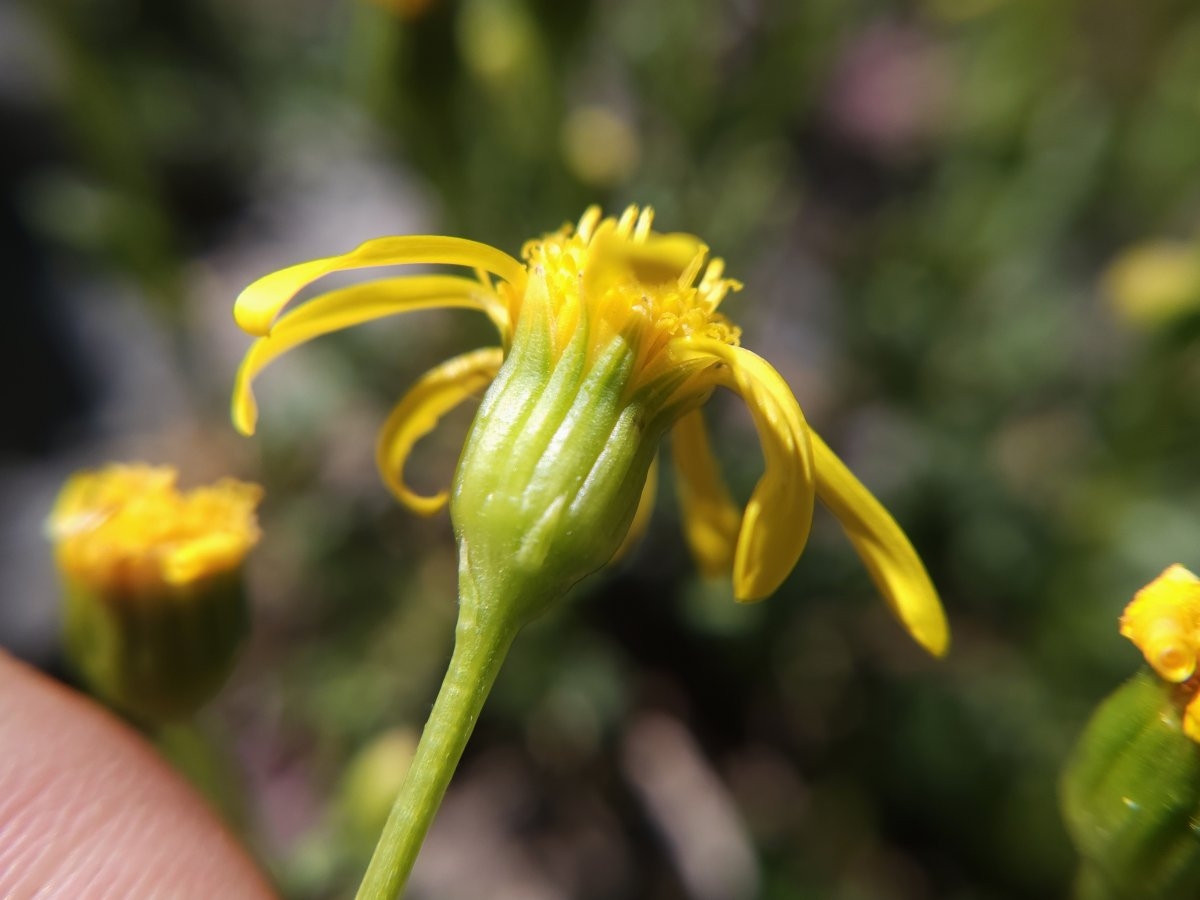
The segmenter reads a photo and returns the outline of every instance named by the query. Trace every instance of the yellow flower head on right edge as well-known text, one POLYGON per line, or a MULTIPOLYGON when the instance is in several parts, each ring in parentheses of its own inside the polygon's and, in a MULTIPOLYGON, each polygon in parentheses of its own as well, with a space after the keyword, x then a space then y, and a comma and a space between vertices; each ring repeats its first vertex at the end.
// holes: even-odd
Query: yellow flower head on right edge
POLYGON ((1200 742, 1200 682, 1196 676, 1197 663, 1200 658, 1200 579, 1182 565, 1174 564, 1138 592, 1123 612, 1120 622, 1120 633, 1141 650, 1147 662, 1164 681, 1192 686, 1192 697, 1184 713, 1184 732, 1195 741, 1200 742))
POLYGON ((736 599, 753 602, 774 592, 796 564, 808 537, 814 500, 819 497, 838 517, 894 614, 921 645, 937 656, 946 651, 949 633, 939 601, 922 563, 894 520, 808 425, 790 388, 769 362, 740 346, 740 330, 716 310, 727 294, 740 289, 696 235, 653 231, 651 210, 632 206, 611 219, 592 206, 577 223, 525 244, 522 262, 491 246, 455 237, 404 236, 375 239, 346 254, 295 265, 257 280, 238 297, 234 317, 257 338, 240 368, 233 400, 233 421, 244 434, 253 432, 257 413, 251 389, 254 378, 276 356, 318 336, 376 318, 434 307, 469 308, 487 314, 498 332, 498 346, 457 356, 424 375, 398 404, 381 431, 376 454, 383 478, 402 503, 424 515, 450 504, 469 595, 487 579, 486 594, 554 594, 608 562, 643 526, 649 509, 659 440, 670 432, 687 540, 704 574, 731 572, 736 599), (714 458, 700 409, 717 387, 732 390, 748 404, 761 442, 766 469, 743 510, 734 505, 714 458), (446 412, 487 388, 460 460, 452 491, 423 497, 407 486, 402 473, 411 448, 446 412), (311 282, 338 270, 401 264, 450 265, 468 268, 473 275, 419 274, 379 279, 322 294, 283 314, 284 307, 311 282))

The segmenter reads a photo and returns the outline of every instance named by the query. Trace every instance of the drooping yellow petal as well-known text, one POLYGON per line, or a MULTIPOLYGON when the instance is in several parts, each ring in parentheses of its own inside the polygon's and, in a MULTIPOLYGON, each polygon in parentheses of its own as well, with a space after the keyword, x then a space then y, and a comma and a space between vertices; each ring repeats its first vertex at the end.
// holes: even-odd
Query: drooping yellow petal
POLYGON ((814 501, 814 468, 807 424, 792 392, 778 372, 766 361, 750 351, 706 338, 681 340, 677 353, 712 357, 724 364, 709 369, 711 382, 727 387, 741 395, 752 415, 762 447, 765 471, 754 489, 742 517, 734 556, 733 581, 735 598, 743 603, 761 599, 774 592, 794 567, 806 543, 810 531, 814 501))
POLYGON ((417 441, 432 431, 442 417, 462 402, 483 389, 494 379, 503 361, 503 351, 499 347, 477 350, 452 358, 426 373, 396 405, 379 433, 376 450, 376 461, 383 479, 398 500, 420 515, 434 515, 448 502, 448 493, 444 491, 431 497, 417 494, 404 483, 403 471, 406 460, 417 441))
POLYGON ((936 592, 923 565, 908 539, 892 517, 815 432, 810 432, 815 459, 817 494, 839 520, 893 613, 918 643, 935 656, 943 656, 948 649, 949 635, 946 619, 936 592))
POLYGON ((504 252, 485 244, 460 238, 436 236, 397 236, 369 240, 347 254, 300 263, 264 276, 245 288, 235 302, 234 317, 242 329, 256 336, 269 335, 276 316, 302 288, 321 277, 333 272, 356 268, 413 263, 458 265, 486 270, 509 282, 519 291, 524 287, 525 269, 521 263, 504 252))
POLYGON ((672 428, 672 456, 678 476, 676 482, 686 540, 702 574, 710 578, 726 575, 731 571, 742 514, 730 494, 711 449, 702 411, 695 410, 682 416, 672 428))
POLYGON ((658 458, 656 456, 650 466, 644 486, 632 522, 626 535, 610 562, 616 562, 621 559, 640 541, 646 530, 656 502, 659 468, 658 458))
POLYGON ((283 353, 316 337, 381 317, 436 307, 467 308, 487 311, 495 301, 478 282, 456 276, 432 275, 385 279, 339 289, 314 298, 281 318, 273 328, 269 337, 260 338, 253 343, 243 360, 236 377, 232 403, 232 417, 236 428, 243 434, 252 434, 256 426, 257 408, 252 391, 253 380, 269 363, 283 353))

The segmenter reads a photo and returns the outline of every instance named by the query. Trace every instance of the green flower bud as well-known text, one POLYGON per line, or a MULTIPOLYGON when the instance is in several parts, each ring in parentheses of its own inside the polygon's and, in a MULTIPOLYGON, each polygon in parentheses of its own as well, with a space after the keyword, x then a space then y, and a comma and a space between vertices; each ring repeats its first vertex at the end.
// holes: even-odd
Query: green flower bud
POLYGON ((1182 713, 1195 691, 1160 679, 1146 668, 1113 693, 1095 713, 1066 766, 1061 785, 1062 808, 1068 831, 1083 860, 1078 890, 1079 900, 1172 900, 1200 896, 1200 746, 1183 733, 1182 713))
POLYGON ((213 696, 227 678, 247 630, 248 614, 240 577, 241 561, 260 536, 254 512, 262 491, 256 486, 228 480, 184 494, 175 489, 176 474, 172 469, 141 466, 111 466, 100 471, 77 473, 63 488, 48 524, 64 589, 64 622, 68 656, 89 688, 104 701, 143 722, 161 722, 187 716, 213 696))
POLYGON ((451 509, 459 544, 465 601, 472 595, 522 604, 527 618, 614 557, 630 528, 659 442, 672 418, 662 410, 661 391, 652 387, 627 395, 636 355, 630 341, 619 333, 597 347, 590 344, 587 326, 581 323, 561 352, 555 346, 547 300, 531 291, 514 350, 502 367, 476 417, 458 468, 451 509))

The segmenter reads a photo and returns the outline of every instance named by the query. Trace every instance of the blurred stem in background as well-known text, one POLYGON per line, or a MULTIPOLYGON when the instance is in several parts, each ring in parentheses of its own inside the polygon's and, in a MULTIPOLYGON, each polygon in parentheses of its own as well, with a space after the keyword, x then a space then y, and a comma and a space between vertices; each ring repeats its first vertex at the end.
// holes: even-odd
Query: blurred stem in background
POLYGON ((253 818, 245 793, 243 779, 222 732, 209 728, 199 715, 160 723, 140 726, 158 750, 208 801, 232 830, 253 847, 253 837, 250 829, 253 818))
POLYGON ((59 97, 81 158, 87 163, 97 183, 95 191, 64 195, 61 228, 86 241, 100 241, 100 254, 135 275, 151 305, 170 320, 178 321, 182 296, 179 249, 172 220, 163 204, 162 189, 135 114, 136 96, 126 90, 87 30, 98 23, 76 4, 63 0, 31 4, 42 18, 55 47, 55 55, 62 68, 59 97))
POLYGON ((262 123, 248 112, 254 101, 253 80, 243 78, 243 48, 234 39, 220 11, 204 0, 185 0, 167 7, 130 0, 104 0, 98 3, 51 0, 24 4, 38 23, 53 60, 51 91, 61 115, 68 159, 43 167, 26 198, 40 227, 66 246, 133 282, 145 303, 166 323, 180 350, 189 348, 184 331, 186 294, 185 267, 243 201, 248 164, 258 152, 253 139, 262 123))

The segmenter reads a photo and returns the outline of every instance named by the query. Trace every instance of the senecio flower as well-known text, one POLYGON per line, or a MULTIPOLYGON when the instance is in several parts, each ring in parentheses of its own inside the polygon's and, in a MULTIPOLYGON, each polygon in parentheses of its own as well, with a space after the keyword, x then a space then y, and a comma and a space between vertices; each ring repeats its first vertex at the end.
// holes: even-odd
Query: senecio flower
POLYGON ((948 628, 925 570, 896 523, 807 425, 791 389, 767 362, 739 345, 740 331, 716 310, 727 293, 740 288, 696 236, 652 232, 652 211, 631 206, 616 220, 590 207, 577 224, 525 244, 522 263, 491 246, 454 237, 392 237, 369 241, 347 254, 295 265, 254 282, 238 298, 234 313, 242 328, 258 336, 238 372, 233 401, 233 422, 246 434, 256 426, 252 381, 277 355, 320 335, 375 318, 434 307, 469 308, 486 314, 498 330, 499 345, 454 357, 422 376, 391 412, 378 437, 377 460, 384 480, 402 503, 421 514, 433 514, 449 503, 459 549, 459 609, 453 657, 360 891, 359 898, 397 897, 509 646, 521 627, 580 580, 612 560, 645 525, 654 492, 654 462, 660 441, 670 431, 688 543, 706 575, 731 571, 736 598, 746 602, 771 594, 794 567, 805 544, 817 495, 836 513, 896 615, 923 646, 936 655, 946 651, 948 628), (761 443, 766 467, 744 511, 734 506, 711 451, 700 409, 718 386, 733 390, 749 405, 761 443), (462 452, 451 491, 424 497, 407 486, 402 475, 410 450, 449 410, 487 388, 462 452), (473 275, 424 274, 387 278, 330 291, 281 316, 282 309, 309 283, 337 270, 398 264, 445 264, 473 269, 473 275))
POLYGON ((99 470, 76 473, 64 484, 47 523, 64 589, 64 621, 68 654, 90 688, 108 702, 147 723, 187 716, 213 695, 226 678, 246 631, 247 613, 240 577, 243 560, 261 537, 255 511, 263 492, 258 486, 228 479, 183 493, 176 486, 177 474, 173 468, 141 465, 111 465, 99 470))
POLYGON ((376 455, 383 479, 403 504, 426 516, 445 507, 450 495, 420 496, 402 480, 405 462, 414 444, 452 408, 488 387, 458 467, 451 510, 468 574, 505 572, 517 584, 522 570, 534 571, 540 586, 555 581, 555 594, 608 561, 644 524, 654 483, 648 477, 661 436, 670 431, 688 544, 705 575, 731 570, 736 599, 749 602, 769 596, 793 569, 807 541, 815 496, 835 513, 895 614, 921 645, 938 656, 946 650, 949 632, 924 566, 893 519, 807 424, 793 393, 773 366, 740 345, 740 330, 716 310, 727 294, 740 288, 696 236, 652 231, 652 210, 629 206, 618 220, 589 207, 578 224, 525 244, 522 263, 491 246, 455 237, 403 236, 370 240, 347 254, 298 264, 258 279, 238 297, 234 315, 243 329, 259 337, 244 358, 234 391, 233 420, 242 433, 253 433, 257 412, 250 385, 259 372, 278 355, 318 336, 380 317, 435 307, 469 308, 486 314, 498 330, 499 346, 456 356, 425 374, 396 406, 381 430, 376 455), (718 386, 731 389, 747 403, 761 442, 766 468, 743 512, 734 505, 712 454, 701 408, 718 386), (419 263, 472 268, 474 277, 433 273, 393 277, 333 290, 279 316, 298 291, 328 273, 362 267, 419 263))
POLYGON ((1183 685, 1189 701, 1184 709, 1183 732, 1194 741, 1200 742, 1200 679, 1196 679, 1197 662, 1200 657, 1200 578, 1181 565, 1173 564, 1138 592, 1124 611, 1120 621, 1120 633, 1141 650, 1147 662, 1164 681, 1183 685))

